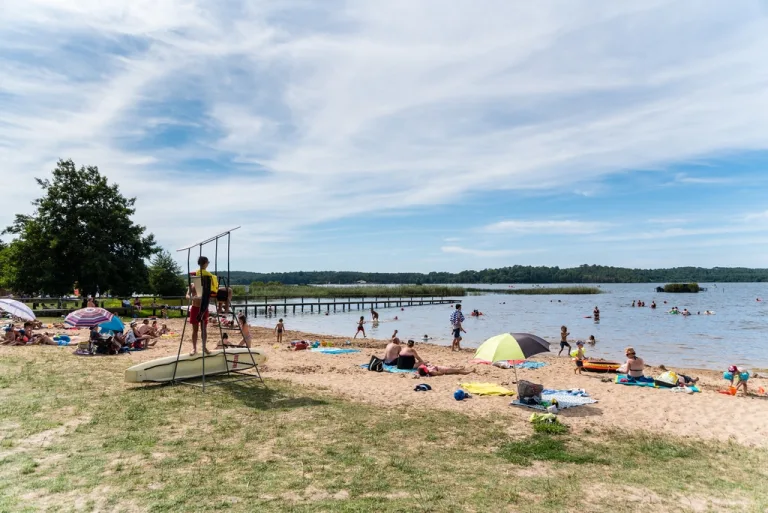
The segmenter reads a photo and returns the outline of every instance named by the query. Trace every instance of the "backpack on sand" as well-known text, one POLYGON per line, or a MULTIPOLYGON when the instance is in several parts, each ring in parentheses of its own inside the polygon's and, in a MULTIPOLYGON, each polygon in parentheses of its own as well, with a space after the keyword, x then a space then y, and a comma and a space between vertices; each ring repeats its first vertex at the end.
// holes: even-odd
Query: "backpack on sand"
POLYGON ((368 371, 383 372, 384 368, 383 369, 384 361, 379 358, 375 356, 372 356, 369 362, 368 367, 368 371))

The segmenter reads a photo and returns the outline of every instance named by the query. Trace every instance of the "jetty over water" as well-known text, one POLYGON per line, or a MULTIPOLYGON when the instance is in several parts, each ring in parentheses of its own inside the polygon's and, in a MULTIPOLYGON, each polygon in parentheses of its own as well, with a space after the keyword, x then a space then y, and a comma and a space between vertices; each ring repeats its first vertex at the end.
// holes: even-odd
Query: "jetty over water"
POLYGON ((262 301, 256 299, 241 301, 233 301, 233 308, 237 311, 244 311, 246 316, 273 315, 281 311, 287 314, 290 310, 294 315, 298 312, 342 312, 383 308, 396 308, 416 306, 459 304, 463 301, 458 298, 436 297, 370 297, 368 298, 284 298, 280 299, 266 298, 262 301))

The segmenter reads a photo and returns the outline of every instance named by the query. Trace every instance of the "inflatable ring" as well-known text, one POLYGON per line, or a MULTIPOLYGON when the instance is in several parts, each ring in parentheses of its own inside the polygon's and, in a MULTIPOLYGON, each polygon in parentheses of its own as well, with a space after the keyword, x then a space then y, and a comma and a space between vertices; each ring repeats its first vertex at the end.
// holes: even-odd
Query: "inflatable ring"
POLYGON ((616 372, 620 366, 620 364, 616 362, 604 361, 599 361, 583 360, 583 370, 591 372, 616 372))

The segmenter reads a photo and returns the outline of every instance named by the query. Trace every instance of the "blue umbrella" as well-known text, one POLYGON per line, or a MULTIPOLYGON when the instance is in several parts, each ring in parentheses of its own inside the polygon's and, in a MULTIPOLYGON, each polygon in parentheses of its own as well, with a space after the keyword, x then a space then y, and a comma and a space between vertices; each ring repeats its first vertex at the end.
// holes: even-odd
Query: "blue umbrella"
POLYGON ((99 324, 100 329, 100 333, 115 332, 123 333, 124 329, 124 324, 118 316, 113 316, 110 320, 103 323, 99 324))

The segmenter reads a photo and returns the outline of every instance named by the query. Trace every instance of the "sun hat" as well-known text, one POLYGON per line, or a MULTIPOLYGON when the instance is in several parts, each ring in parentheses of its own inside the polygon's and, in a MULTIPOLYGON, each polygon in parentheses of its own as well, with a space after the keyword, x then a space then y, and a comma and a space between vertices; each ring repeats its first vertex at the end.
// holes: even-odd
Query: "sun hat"
POLYGON ((625 350, 625 354, 636 354, 636 352, 633 347, 627 347, 625 350))

